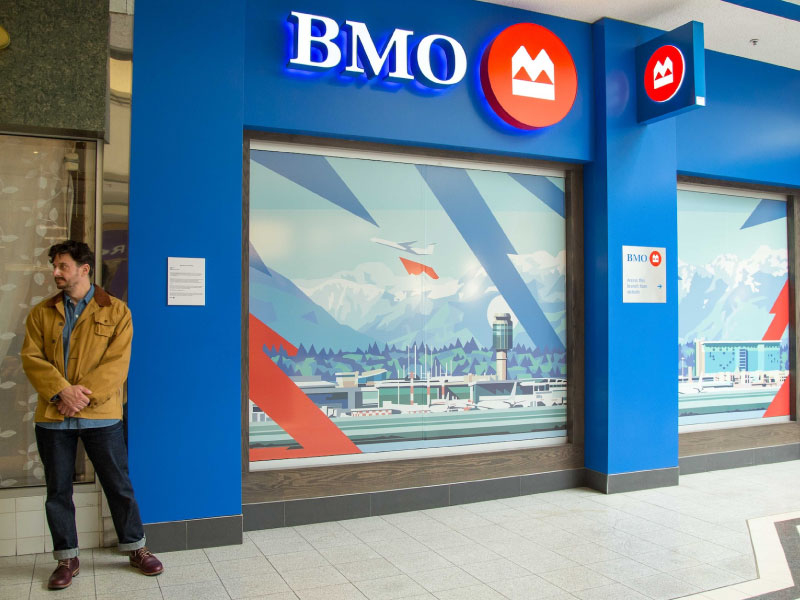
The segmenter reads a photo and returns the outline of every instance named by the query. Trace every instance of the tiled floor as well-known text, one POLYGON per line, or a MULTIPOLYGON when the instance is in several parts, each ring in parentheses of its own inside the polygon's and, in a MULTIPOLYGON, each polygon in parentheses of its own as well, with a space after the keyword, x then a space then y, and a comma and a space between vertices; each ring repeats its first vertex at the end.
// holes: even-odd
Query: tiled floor
MULTIPOLYGON (((676 487, 607 496, 584 488, 431 510, 289 528, 248 532, 243 545, 159 554, 167 569, 160 577, 146 578, 127 567, 125 559, 111 550, 86 551, 82 556, 81 572, 70 588, 57 592, 47 592, 44 584, 55 563, 49 554, 0 559, 0 599, 53 598, 148 600, 188 600, 257 598, 273 600, 388 600, 402 598, 418 600, 594 600, 665 599, 693 595, 695 599, 737 600, 748 596, 734 585, 758 578, 747 520, 800 510, 800 461, 683 476, 676 487)), ((759 552, 760 569, 774 558, 759 552)))

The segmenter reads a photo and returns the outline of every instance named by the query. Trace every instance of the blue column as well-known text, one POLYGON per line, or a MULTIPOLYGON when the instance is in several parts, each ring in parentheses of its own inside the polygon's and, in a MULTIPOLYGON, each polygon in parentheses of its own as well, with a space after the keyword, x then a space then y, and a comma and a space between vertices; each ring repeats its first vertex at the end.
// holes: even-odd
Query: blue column
POLYGON ((661 32, 605 18, 593 25, 595 92, 596 159, 585 169, 585 189, 586 377, 585 466, 592 471, 590 481, 622 483, 605 487, 611 491, 677 482, 678 446, 677 369, 677 258, 676 129, 674 118, 644 126, 636 122, 635 47, 661 32), (622 303, 622 245, 666 247, 667 302, 659 304, 622 303), (611 476, 653 470, 651 475, 615 478, 611 476))
POLYGON ((130 204, 130 304, 134 321, 133 355, 128 385, 131 474, 145 523, 185 520, 241 514, 241 459, 242 127, 245 0, 200 3, 184 0, 165 2, 142 0, 135 5, 130 204), (169 256, 206 258, 206 306, 166 306, 167 260, 169 256))

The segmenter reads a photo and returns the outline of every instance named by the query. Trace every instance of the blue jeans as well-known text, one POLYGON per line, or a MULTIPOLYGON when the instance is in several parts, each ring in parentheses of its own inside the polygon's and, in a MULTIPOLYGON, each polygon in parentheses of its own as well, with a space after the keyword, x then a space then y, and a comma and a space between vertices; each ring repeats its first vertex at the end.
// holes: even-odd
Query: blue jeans
POLYGON ((65 430, 55 430, 35 427, 38 450, 44 467, 47 492, 45 506, 47 518, 53 541, 54 557, 58 560, 79 556, 78 537, 75 519, 75 509, 72 498, 73 490, 73 476, 78 439, 81 439, 106 496, 119 543, 119 550, 124 552, 139 549, 145 545, 144 529, 128 472, 127 453, 122 422, 107 427, 65 430))

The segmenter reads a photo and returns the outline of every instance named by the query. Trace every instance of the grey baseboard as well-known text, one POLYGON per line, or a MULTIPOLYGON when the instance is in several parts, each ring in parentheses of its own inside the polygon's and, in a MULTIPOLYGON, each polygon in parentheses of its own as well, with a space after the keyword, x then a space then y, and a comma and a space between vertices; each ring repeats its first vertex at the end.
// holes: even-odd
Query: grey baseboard
POLYGON ((679 467, 668 468, 617 474, 606 474, 586 469, 586 485, 591 488, 607 494, 621 493, 679 485, 679 467))
POLYGON ((577 469, 423 487, 328 497, 247 504, 243 506, 243 525, 245 531, 316 523, 337 520, 374 516, 457 505, 579 487, 584 485, 584 469, 577 469))
POLYGON ((774 463, 800 459, 800 443, 713 453, 684 457, 679 459, 679 467, 681 475, 711 471, 774 463))
POLYGON ((241 544, 243 539, 242 515, 148 524, 144 525, 147 547, 154 552, 163 552, 194 549, 228 545, 241 544))

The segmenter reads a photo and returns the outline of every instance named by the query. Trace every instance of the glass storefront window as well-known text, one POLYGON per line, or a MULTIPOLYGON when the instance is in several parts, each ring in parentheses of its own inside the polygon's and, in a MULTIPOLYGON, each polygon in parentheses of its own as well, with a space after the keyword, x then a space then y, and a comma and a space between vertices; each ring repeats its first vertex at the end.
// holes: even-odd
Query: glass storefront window
MULTIPOLYGON (((36 448, 33 421, 37 395, 23 372, 19 355, 24 337, 24 321, 32 306, 56 292, 47 253, 50 245, 68 238, 84 241, 95 247, 96 185, 96 144, 92 142, 5 135, 0 135, 0 488, 43 485, 43 472, 36 448)), ((76 481, 83 481, 91 477, 87 460, 79 459, 76 469, 76 481)))
POLYGON ((789 296, 786 198, 776 195, 741 192, 734 190, 684 186, 678 190, 678 241, 679 337, 678 341, 679 427, 681 432, 736 426, 766 424, 790 420, 789 385, 789 296))
POLYGON ((299 151, 254 143, 250 153, 249 236, 250 383, 249 436, 251 470, 296 459, 360 460, 354 455, 433 455, 458 447, 486 448, 500 444, 538 445, 566 441, 566 241, 564 174, 449 161, 299 151))

